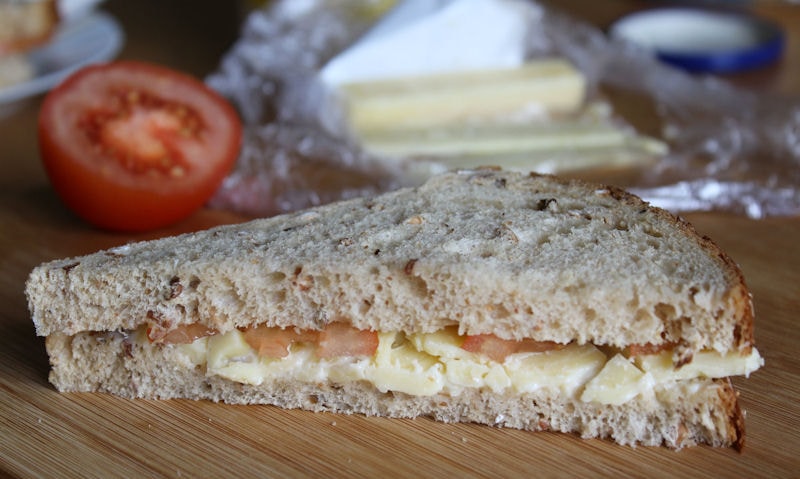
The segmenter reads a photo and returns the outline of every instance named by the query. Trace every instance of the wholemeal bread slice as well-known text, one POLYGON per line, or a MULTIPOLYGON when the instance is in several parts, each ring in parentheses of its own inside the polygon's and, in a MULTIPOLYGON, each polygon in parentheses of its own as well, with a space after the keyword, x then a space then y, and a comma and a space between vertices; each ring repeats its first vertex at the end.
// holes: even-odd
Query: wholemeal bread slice
MULTIPOLYGON (((323 206, 297 213, 160 240, 126 245, 87 256, 49 262, 32 271, 25 290, 38 335, 45 336, 53 368, 50 379, 60 390, 109 392, 127 397, 181 397, 405 417, 428 415, 447 421, 470 421, 536 430, 574 431, 586 437, 611 437, 623 444, 741 445, 744 437, 742 417, 730 382, 703 365, 707 357, 722 363, 750 358, 732 374, 747 374, 762 363, 753 346, 753 312, 747 287, 736 264, 709 239, 699 236, 689 224, 616 188, 541 176, 482 169, 447 173, 415 188, 323 206), (604 360, 574 386, 519 386, 510 372, 512 386, 486 382, 474 388, 448 383, 437 391, 417 394, 378 384, 368 376, 347 380, 300 380, 287 376, 215 376, 210 353, 199 355, 151 333, 201 325, 208 343, 257 325, 318 332, 332 323, 345 323, 359 330, 396 333, 407 342, 448 330, 456 342, 485 335, 508 341, 532 340, 540 344, 572 345, 560 352, 524 352, 492 361, 478 352, 467 358, 456 352, 456 360, 509 371, 510 357, 569 357, 573 348, 590 347, 604 360), (617 356, 644 369, 634 371, 638 386, 624 400, 587 398, 588 381, 617 356), (638 359, 667 354, 669 372, 651 370, 638 359)), ((443 360, 443 377, 456 366, 443 360)))

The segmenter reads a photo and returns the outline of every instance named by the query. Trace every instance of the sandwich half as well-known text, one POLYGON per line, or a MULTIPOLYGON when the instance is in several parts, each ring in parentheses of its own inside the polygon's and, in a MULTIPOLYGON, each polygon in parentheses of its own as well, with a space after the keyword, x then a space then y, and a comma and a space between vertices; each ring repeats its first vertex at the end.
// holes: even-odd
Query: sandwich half
POLYGON ((745 424, 729 376, 750 374, 764 363, 754 346, 752 301, 739 268, 724 252, 682 220, 616 188, 544 176, 481 169, 446 173, 419 187, 335 203, 295 213, 179 236, 125 245, 86 256, 53 261, 33 269, 25 289, 37 334, 44 337, 52 368, 49 379, 59 391, 105 392, 129 398, 185 398, 392 417, 429 416, 444 422, 472 422, 523 429, 571 432, 586 438, 609 438, 621 444, 662 445, 677 448, 700 444, 742 448, 745 424))

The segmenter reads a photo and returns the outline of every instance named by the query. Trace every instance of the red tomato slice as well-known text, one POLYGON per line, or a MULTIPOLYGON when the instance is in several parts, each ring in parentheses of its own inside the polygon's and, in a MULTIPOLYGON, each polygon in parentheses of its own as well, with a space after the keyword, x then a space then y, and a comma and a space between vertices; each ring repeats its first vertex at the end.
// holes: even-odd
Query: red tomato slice
POLYGON ((138 62, 123 61, 86 67, 78 71, 49 93, 42 106, 39 118, 39 135, 40 151, 45 168, 54 188, 65 203, 81 217, 100 228, 123 231, 142 231, 166 226, 186 217, 204 204, 217 189, 237 158, 241 142, 242 127, 235 110, 218 94, 196 79, 164 67, 138 62))
POLYGON ((531 339, 524 339, 520 341, 502 339, 492 334, 467 335, 461 346, 463 350, 483 355, 497 362, 503 362, 508 355, 523 352, 542 352, 564 348, 565 345, 549 341, 538 341, 531 339))
POLYGON ((316 343, 320 332, 311 330, 298 330, 294 328, 288 328, 284 329, 277 327, 271 327, 263 326, 250 327, 244 330, 244 339, 257 353, 260 357, 281 358, 288 356, 290 346, 295 343, 316 343))
POLYGON ((325 359, 346 356, 370 356, 374 355, 377 349, 379 341, 377 332, 357 329, 347 324, 338 322, 334 322, 327 325, 325 329, 320 332, 319 341, 316 352, 318 357, 325 359))

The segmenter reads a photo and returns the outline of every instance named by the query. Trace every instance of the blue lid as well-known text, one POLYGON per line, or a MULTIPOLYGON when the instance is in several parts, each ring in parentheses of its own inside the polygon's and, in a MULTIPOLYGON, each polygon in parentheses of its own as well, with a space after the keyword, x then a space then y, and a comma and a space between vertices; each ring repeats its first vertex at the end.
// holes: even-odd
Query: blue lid
POLYGON ((638 12, 624 17, 611 26, 610 33, 612 37, 624 39, 652 51, 663 61, 692 72, 729 73, 760 67, 774 61, 782 54, 785 40, 782 30, 775 24, 759 17, 740 12, 710 10, 698 8, 660 8, 638 12))

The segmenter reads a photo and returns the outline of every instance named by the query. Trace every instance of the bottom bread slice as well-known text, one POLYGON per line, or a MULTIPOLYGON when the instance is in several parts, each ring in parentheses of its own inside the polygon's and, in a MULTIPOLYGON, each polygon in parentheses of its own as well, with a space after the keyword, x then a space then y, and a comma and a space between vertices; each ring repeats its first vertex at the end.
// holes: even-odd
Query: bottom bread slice
POLYGON ((653 395, 647 398, 638 397, 618 406, 585 402, 549 389, 523 394, 499 394, 482 388, 466 389, 456 395, 444 394, 417 396, 399 392, 381 392, 367 381, 355 381, 341 384, 279 380, 254 386, 207 374, 204 367, 189 365, 174 348, 130 341, 127 335, 113 332, 83 333, 73 336, 54 334, 47 337, 46 344, 52 367, 50 380, 58 390, 65 392, 104 392, 127 398, 208 400, 233 404, 265 404, 288 408, 400 418, 427 416, 443 422, 469 422, 534 431, 556 431, 576 434, 584 438, 608 438, 624 445, 666 446, 678 449, 699 444, 742 448, 744 441, 744 423, 735 392, 729 379, 690 379, 657 385, 653 395))

